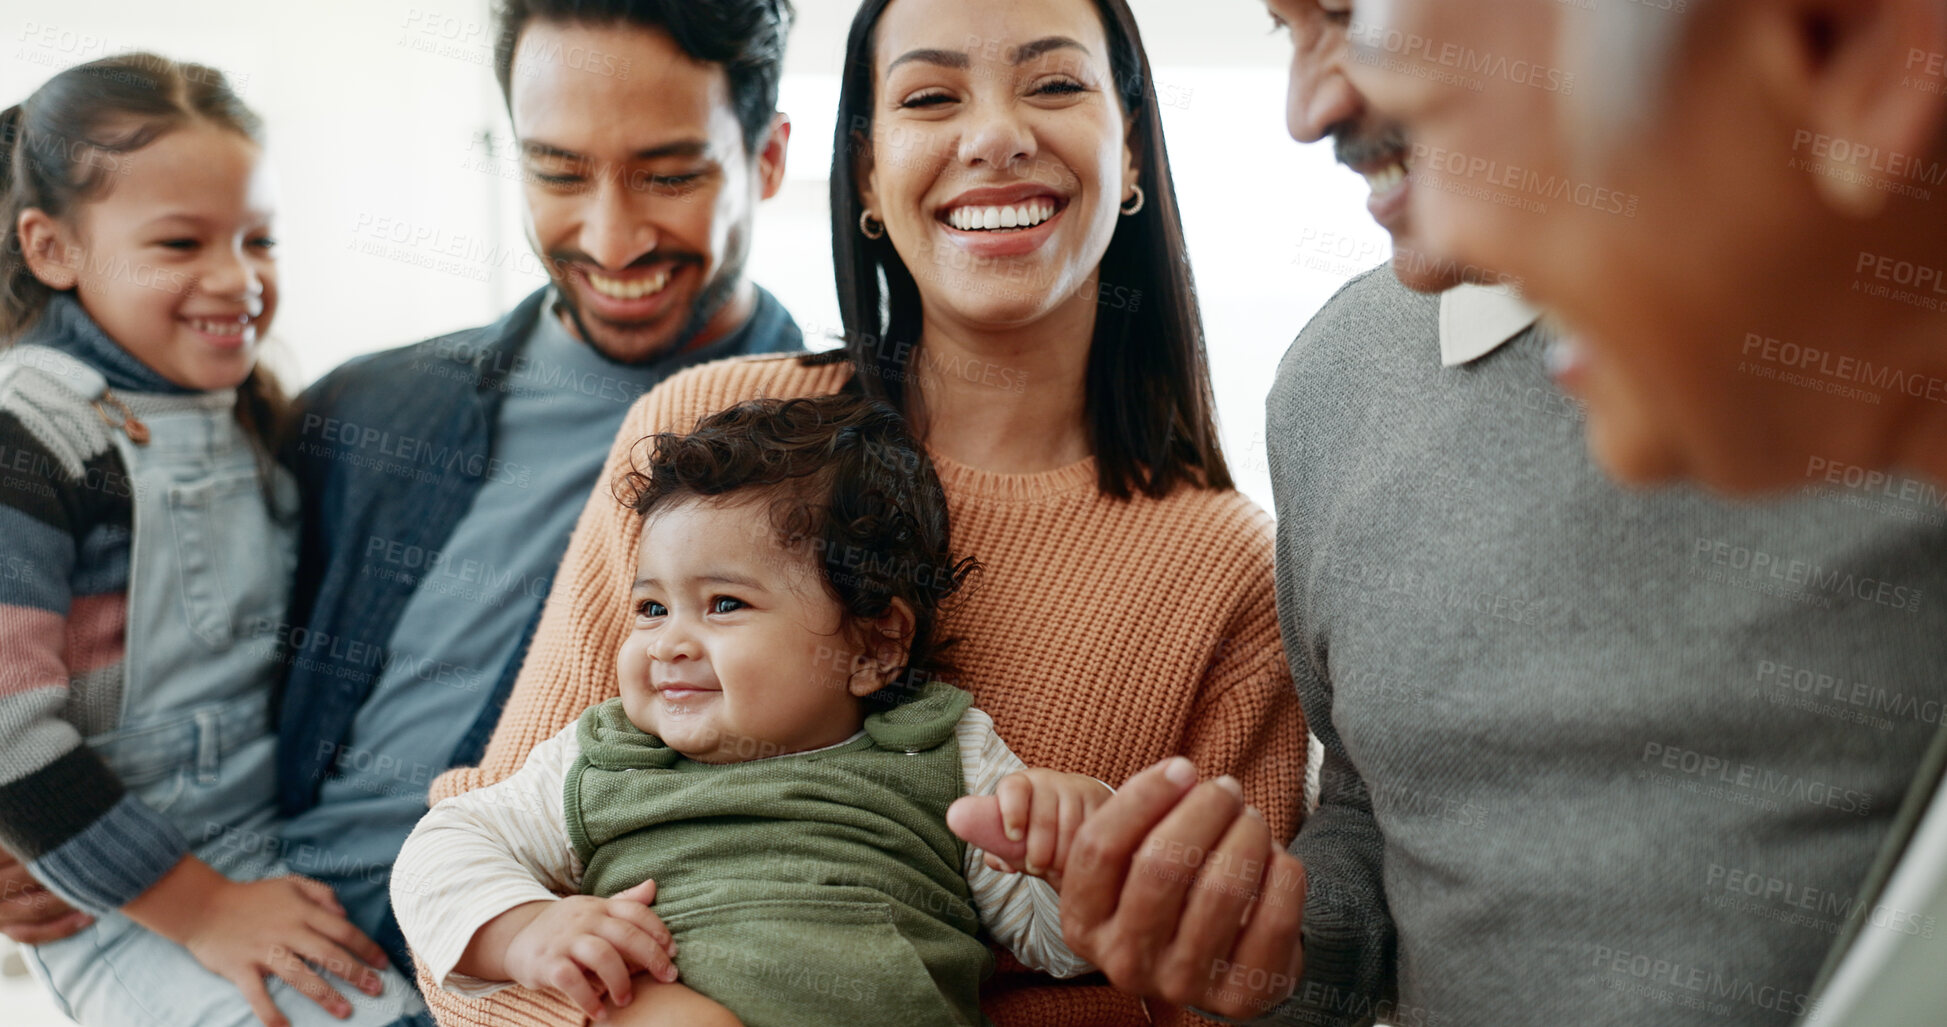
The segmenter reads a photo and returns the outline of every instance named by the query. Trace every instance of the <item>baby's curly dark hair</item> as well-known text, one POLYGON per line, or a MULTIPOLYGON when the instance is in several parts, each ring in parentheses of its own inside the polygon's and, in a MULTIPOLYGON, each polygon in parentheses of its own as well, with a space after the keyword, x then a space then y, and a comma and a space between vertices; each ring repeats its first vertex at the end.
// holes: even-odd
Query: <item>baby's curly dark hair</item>
POLYGON ((952 552, 946 499, 932 463, 897 411, 881 402, 843 393, 812 398, 751 400, 703 418, 689 434, 664 433, 651 436, 647 467, 638 462, 619 482, 619 498, 644 518, 683 499, 762 491, 772 499, 772 522, 783 546, 808 549, 821 567, 824 583, 853 625, 884 615, 895 598, 905 600, 916 618, 904 669, 870 701, 878 707, 896 705, 931 680, 953 674, 948 652, 956 640, 939 633, 939 620, 948 600, 964 591, 979 565, 971 558, 957 559, 952 552))

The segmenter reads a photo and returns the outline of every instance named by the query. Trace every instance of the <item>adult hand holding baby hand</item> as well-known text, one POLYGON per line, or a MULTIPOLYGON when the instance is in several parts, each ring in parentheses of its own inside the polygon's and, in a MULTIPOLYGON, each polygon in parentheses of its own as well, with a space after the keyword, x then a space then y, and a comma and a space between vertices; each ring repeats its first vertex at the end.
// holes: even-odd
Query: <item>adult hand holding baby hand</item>
POLYGON ((1074 843, 1067 888, 1061 894, 1063 934, 1074 952, 1100 968, 1114 985, 1126 992, 1237 1019, 1253 1019, 1272 1009, 1294 989, 1304 965, 1301 933, 1306 887, 1305 868, 1283 848, 1261 816, 1246 804, 1240 784, 1228 776, 1201 782, 1191 761, 1175 756, 1134 775, 1090 820, 1074 843))
POLYGON ((515 928, 503 954, 504 974, 476 973, 486 979, 507 979, 530 988, 559 992, 594 1018, 601 1018, 604 993, 619 1007, 633 1001, 632 978, 637 968, 666 983, 677 979, 674 941, 667 927, 649 908, 656 894, 656 882, 650 880, 606 899, 587 895, 523 904, 493 920, 476 937, 476 941, 492 929, 515 928))
POLYGON ((1059 892, 1071 843, 1089 814, 1107 802, 1114 793, 1107 785, 1089 776, 1040 768, 1029 768, 1004 777, 991 796, 964 796, 948 807, 947 826, 969 844, 984 851, 987 867, 1005 873, 1023 872, 1045 879, 1059 892))

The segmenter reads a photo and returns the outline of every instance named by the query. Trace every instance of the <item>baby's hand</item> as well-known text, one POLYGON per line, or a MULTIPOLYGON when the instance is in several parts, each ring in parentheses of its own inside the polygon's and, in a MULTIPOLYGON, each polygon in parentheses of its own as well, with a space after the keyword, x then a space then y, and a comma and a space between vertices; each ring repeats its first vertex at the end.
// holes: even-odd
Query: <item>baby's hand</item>
MULTIPOLYGON (((529 988, 551 990, 564 995, 595 1019, 601 1018, 604 993, 618 1006, 627 1006, 632 999, 632 978, 637 966, 664 983, 676 980, 675 945, 666 925, 647 906, 653 901, 655 884, 651 880, 607 899, 590 896, 574 896, 533 904, 533 914, 508 943, 504 959, 507 978, 529 988)), ((524 912, 531 907, 518 907, 509 914, 524 912)))
POLYGON ((956 801, 948 810, 948 826, 959 836, 984 852, 987 867, 1005 873, 1024 872, 1045 879, 1059 891, 1061 876, 1073 840, 1084 820, 1113 795, 1109 786, 1085 775, 1032 767, 1005 776, 991 796, 967 796, 956 801))

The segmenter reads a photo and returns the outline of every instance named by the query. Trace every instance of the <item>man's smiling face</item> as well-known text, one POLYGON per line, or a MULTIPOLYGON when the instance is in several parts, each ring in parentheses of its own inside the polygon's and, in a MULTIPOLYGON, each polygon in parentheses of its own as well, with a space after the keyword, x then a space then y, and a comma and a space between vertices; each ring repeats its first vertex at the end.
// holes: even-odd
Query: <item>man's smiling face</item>
POLYGON ((775 191, 782 172, 783 140, 761 139, 756 160, 747 151, 724 67, 691 58, 663 31, 634 25, 595 25, 536 20, 521 33, 511 72, 510 107, 521 154, 532 237, 583 339, 617 362, 639 363, 725 334, 749 312, 744 275, 755 203, 775 191), (615 58, 592 62, 589 53, 615 58))

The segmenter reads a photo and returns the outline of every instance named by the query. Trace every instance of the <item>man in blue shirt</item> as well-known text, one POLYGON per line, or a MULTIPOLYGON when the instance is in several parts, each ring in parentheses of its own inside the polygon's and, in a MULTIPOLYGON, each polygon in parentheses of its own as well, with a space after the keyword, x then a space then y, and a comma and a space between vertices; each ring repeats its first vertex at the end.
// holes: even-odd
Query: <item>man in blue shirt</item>
POLYGON ((630 404, 676 370, 728 356, 802 350, 801 332, 778 302, 744 275, 755 205, 781 187, 791 124, 774 109, 790 10, 787 0, 709 0, 709 17, 698 14, 698 0, 601 3, 519 0, 501 6, 495 68, 512 117, 534 245, 552 281, 495 324, 348 362, 304 395, 290 454, 308 494, 294 614, 282 637, 290 669, 281 708, 280 799, 289 822, 280 843, 293 870, 330 883, 354 921, 404 966, 408 955, 388 905, 390 866, 425 806, 429 781, 449 766, 476 763, 512 686, 575 521, 630 404))

